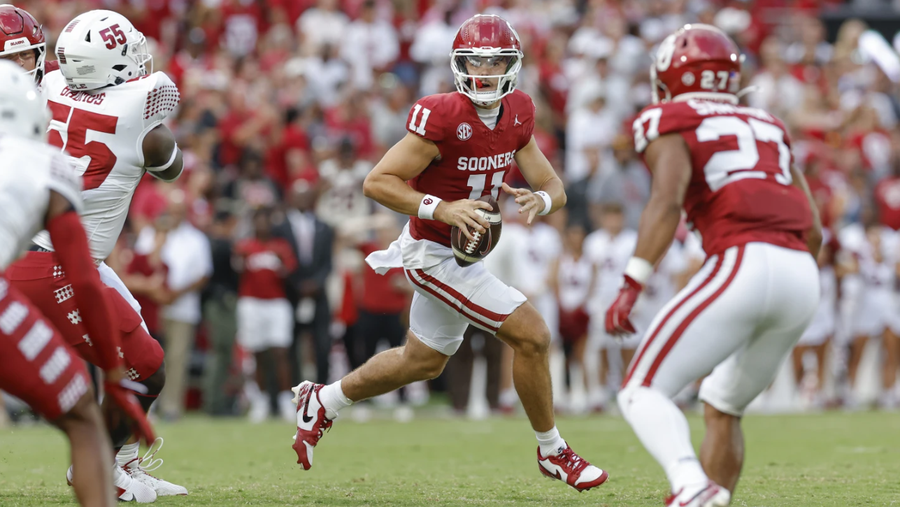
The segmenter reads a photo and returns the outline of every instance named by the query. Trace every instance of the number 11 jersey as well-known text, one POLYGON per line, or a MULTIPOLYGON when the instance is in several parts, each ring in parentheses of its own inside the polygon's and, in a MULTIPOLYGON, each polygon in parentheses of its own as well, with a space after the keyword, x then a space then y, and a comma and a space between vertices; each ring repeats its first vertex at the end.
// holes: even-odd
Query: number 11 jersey
POLYGON ((806 235, 811 226, 812 218, 808 200, 802 190, 792 185, 790 140, 782 122, 763 110, 704 100, 689 100, 655 105, 645 108, 633 124, 636 150, 641 154, 650 142, 665 134, 680 134, 689 148, 692 167, 691 179, 685 195, 684 207, 689 225, 700 234, 704 251, 710 256, 721 253, 730 247, 753 242, 762 242, 797 250, 807 250, 806 235))
MULTIPOLYGON (((480 118, 474 105, 469 98, 457 92, 427 96, 419 100, 410 111, 406 129, 411 133, 434 142, 441 154, 421 173, 409 182, 412 188, 448 201, 464 199, 475 199, 488 194, 498 199, 501 185, 512 166, 515 154, 530 142, 534 128, 534 103, 526 93, 517 90, 502 99, 500 116, 493 130, 487 127, 480 118)), ((442 222, 411 217, 410 232, 413 238, 429 240, 450 247, 450 226, 442 222)))
MULTIPOLYGON (((158 126, 178 106, 179 94, 176 86, 164 73, 158 72, 132 80, 122 84, 88 92, 75 91, 68 88, 61 71, 52 71, 43 77, 41 88, 52 116, 49 128, 48 142, 66 152, 76 173, 82 176, 84 209, 81 220, 88 237, 92 257, 101 261, 110 255, 124 225, 134 191, 144 174, 143 139, 150 131, 158 126)), ((46 230, 34 237, 34 242, 44 248, 53 249, 46 230)))

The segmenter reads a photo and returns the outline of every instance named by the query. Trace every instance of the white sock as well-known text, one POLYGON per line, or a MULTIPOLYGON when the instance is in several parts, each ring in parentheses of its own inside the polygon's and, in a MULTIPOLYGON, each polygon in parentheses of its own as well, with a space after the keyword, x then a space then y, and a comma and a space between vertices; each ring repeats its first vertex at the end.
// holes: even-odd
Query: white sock
POLYGON ((708 479, 701 466, 691 445, 689 427, 685 416, 669 398, 652 388, 640 387, 623 391, 619 395, 620 410, 644 446, 664 469, 672 487, 672 492, 677 492, 683 488, 706 484, 708 479))
POLYGON ((567 444, 561 437, 556 426, 555 425, 552 429, 546 432, 535 432, 540 447, 540 451, 543 457, 547 457, 553 455, 557 455, 566 449, 567 444))
POLYGON ((346 397, 343 393, 340 380, 332 384, 324 386, 319 392, 318 396, 320 401, 326 410, 326 417, 333 420, 341 409, 348 407, 353 404, 353 401, 346 397))
POLYGON ((119 466, 125 466, 129 462, 138 457, 140 443, 134 443, 130 444, 127 444, 123 446, 116 455, 116 461, 119 466))

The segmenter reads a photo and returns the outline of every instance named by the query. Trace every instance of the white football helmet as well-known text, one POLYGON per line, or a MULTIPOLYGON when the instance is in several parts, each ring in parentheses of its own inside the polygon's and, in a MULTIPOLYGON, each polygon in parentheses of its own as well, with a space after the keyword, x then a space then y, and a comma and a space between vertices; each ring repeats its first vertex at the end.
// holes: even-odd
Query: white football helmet
POLYGON ((32 140, 46 141, 47 126, 50 118, 46 104, 38 92, 32 76, 15 63, 5 60, 0 60, 0 135, 7 135, 13 137, 24 137, 32 140))
POLYGON ((70 21, 57 38, 56 52, 61 71, 70 89, 77 90, 95 90, 106 86, 119 84, 152 73, 152 56, 149 52, 147 41, 143 34, 136 29, 129 20, 120 14, 107 10, 94 10, 82 14, 70 21))

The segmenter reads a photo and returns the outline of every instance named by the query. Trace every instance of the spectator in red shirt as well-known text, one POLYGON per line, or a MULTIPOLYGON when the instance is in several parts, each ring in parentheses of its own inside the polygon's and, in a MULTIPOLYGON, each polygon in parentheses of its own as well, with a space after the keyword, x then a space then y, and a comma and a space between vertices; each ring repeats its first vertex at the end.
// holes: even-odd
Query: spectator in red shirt
POLYGON ((876 185, 874 189, 874 196, 876 203, 879 219, 880 217, 881 224, 894 230, 900 230, 900 157, 894 155, 892 163, 891 174, 876 185))
POLYGON ((247 389, 251 404, 249 417, 252 422, 262 422, 268 417, 270 409, 270 398, 260 390, 266 384, 263 365, 268 354, 274 363, 278 390, 277 396, 279 413, 286 421, 294 420, 297 408, 291 401, 291 375, 288 351, 293 338, 293 311, 285 292, 285 278, 298 266, 291 247, 284 239, 271 236, 271 212, 270 208, 260 208, 253 214, 254 237, 243 240, 235 246, 235 255, 240 257, 243 267, 239 284, 237 310, 238 342, 242 347, 255 355, 257 365, 256 369, 255 382, 249 382, 247 389))

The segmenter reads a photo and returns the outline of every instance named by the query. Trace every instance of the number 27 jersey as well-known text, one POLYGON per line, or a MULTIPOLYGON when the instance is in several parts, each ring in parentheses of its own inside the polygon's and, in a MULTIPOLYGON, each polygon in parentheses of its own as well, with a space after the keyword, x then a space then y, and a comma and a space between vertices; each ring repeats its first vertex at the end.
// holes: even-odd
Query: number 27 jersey
MULTIPOLYGON (((175 108, 180 100, 177 88, 164 73, 158 72, 117 85, 90 92, 80 92, 69 89, 60 71, 53 71, 44 76, 41 85, 41 92, 47 100, 52 117, 49 127, 48 142, 66 152, 77 174, 82 176, 84 209, 81 220, 88 237, 92 258, 102 260, 109 256, 123 228, 134 191, 144 174, 143 140, 148 133, 159 125, 175 108)), ((44 248, 52 249, 48 234, 43 231, 34 238, 34 242, 44 248)))
POLYGON ((689 225, 700 234, 705 252, 711 256, 722 252, 730 247, 751 242, 763 242, 798 250, 807 250, 806 235, 811 226, 812 216, 808 201, 803 191, 792 185, 790 140, 781 121, 762 110, 703 100, 691 100, 656 105, 646 108, 634 122, 635 148, 641 154, 650 142, 662 135, 678 133, 682 136, 690 152, 693 173, 683 202, 689 225))

